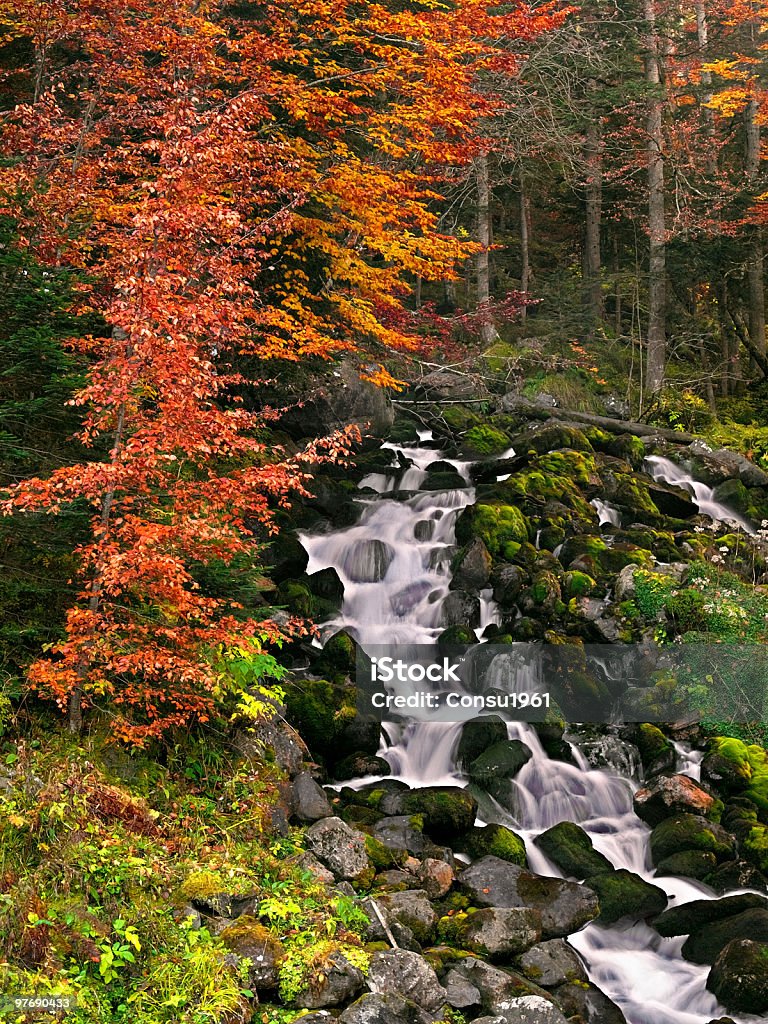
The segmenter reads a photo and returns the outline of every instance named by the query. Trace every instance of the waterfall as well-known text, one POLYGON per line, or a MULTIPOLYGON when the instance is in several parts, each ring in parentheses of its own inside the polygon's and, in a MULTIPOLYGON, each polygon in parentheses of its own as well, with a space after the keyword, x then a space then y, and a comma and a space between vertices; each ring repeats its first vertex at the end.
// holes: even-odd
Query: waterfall
MULTIPOLYGON (((464 489, 415 493, 402 500, 397 492, 414 488, 418 473, 422 481, 431 462, 447 461, 440 451, 422 447, 387 445, 401 468, 401 454, 413 467, 365 477, 361 484, 378 492, 377 498, 363 497, 363 513, 357 525, 331 533, 301 537, 309 555, 308 573, 333 565, 344 583, 344 600, 339 618, 326 625, 330 633, 345 627, 362 646, 382 644, 433 644, 442 631, 441 606, 449 591, 451 558, 455 548, 454 528, 458 514, 475 499, 466 463, 451 461, 468 484, 464 489), (349 552, 361 552, 362 567, 349 552)), ((632 797, 639 783, 606 769, 593 769, 574 746, 575 765, 548 758, 532 725, 509 721, 508 735, 525 743, 533 755, 514 778, 514 813, 505 810, 489 797, 482 808, 483 822, 496 821, 514 829, 525 838, 531 870, 556 877, 562 874, 531 841, 541 832, 562 820, 576 821, 615 867, 631 870, 666 890, 672 907, 697 899, 716 898, 713 891, 701 883, 677 877, 655 877, 649 850, 650 829, 634 814, 632 797)), ((644 923, 606 927, 592 923, 568 940, 584 959, 591 980, 621 1007, 629 1024, 705 1024, 725 1012, 705 986, 709 968, 687 962, 680 954, 683 938, 665 939, 644 923)), ((423 719, 384 723, 381 754, 391 766, 393 776, 411 785, 467 785, 454 759, 463 723, 423 719)), ((712 490, 692 480, 671 461, 654 457, 647 461, 655 477, 688 487, 702 511, 717 521, 740 520, 712 499, 712 490)), ((490 591, 481 593, 481 628, 500 619, 490 591)), ((697 778, 700 757, 679 746, 680 771, 697 778)), ((597 514, 613 524, 615 510, 601 502, 597 514)), ((730 1014, 732 1019, 743 1024, 758 1019, 730 1014)))
POLYGON ((717 523, 736 526, 752 536, 755 532, 754 526, 736 512, 715 499, 713 489, 701 482, 694 479, 684 470, 670 459, 661 456, 651 455, 644 460, 651 476, 656 480, 685 489, 691 494, 700 512, 717 523))

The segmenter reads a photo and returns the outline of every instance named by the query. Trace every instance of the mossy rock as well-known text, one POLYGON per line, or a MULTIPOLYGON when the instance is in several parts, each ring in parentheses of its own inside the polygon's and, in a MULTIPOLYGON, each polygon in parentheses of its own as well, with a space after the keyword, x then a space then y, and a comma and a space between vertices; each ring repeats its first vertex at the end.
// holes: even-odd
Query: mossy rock
POLYGON ((269 991, 277 986, 279 979, 279 970, 285 954, 281 943, 277 937, 253 917, 244 914, 220 933, 220 938, 223 943, 246 967, 248 983, 256 991, 269 991))
POLYGON ((287 580, 279 585, 275 598, 277 606, 285 606, 293 613, 304 618, 311 619, 316 618, 316 601, 307 584, 297 580, 287 580))
POLYGON ((642 723, 632 730, 632 734, 629 738, 635 743, 639 750, 642 765, 648 776, 673 767, 676 761, 676 754, 674 748, 658 727, 650 723, 642 723))
POLYGON ((519 550, 521 544, 529 540, 529 532, 527 520, 521 511, 513 505, 502 505, 476 504, 465 509, 460 515, 456 524, 456 539, 459 544, 466 545, 476 537, 481 539, 492 556, 510 561, 519 550))
POLYGON ((642 919, 654 916, 662 912, 667 907, 667 896, 663 889, 646 881, 636 874, 624 869, 591 876, 585 883, 590 888, 597 893, 600 906, 599 923, 610 925, 625 917, 636 919, 642 919))
POLYGON ((518 740, 503 740, 490 747, 471 763, 468 773, 471 780, 477 784, 487 786, 495 779, 502 778, 506 779, 513 778, 532 757, 530 747, 518 740))
POLYGON ((526 846, 523 839, 510 829, 500 824, 493 823, 483 826, 477 826, 457 840, 456 849, 467 854, 474 859, 489 855, 495 856, 501 859, 523 867, 527 866, 526 846))
POLYGON ((768 824, 768 752, 758 745, 746 745, 742 740, 729 737, 716 737, 710 740, 708 751, 702 766, 703 774, 709 781, 723 785, 727 792, 743 792, 746 797, 754 803, 763 822, 768 824))
POLYGON ((587 596, 593 592, 596 586, 596 581, 586 573, 574 570, 565 573, 562 582, 562 587, 564 595, 569 599, 574 597, 587 596))
POLYGON ((588 834, 579 826, 573 822, 563 821, 550 828, 538 836, 534 842, 564 874, 582 880, 591 876, 613 871, 613 865, 605 856, 596 851, 588 834))
POLYGON ((687 850, 672 855, 660 861, 656 867, 656 874, 665 876, 676 875, 702 880, 706 878, 717 867, 717 859, 712 852, 701 850, 687 850))
POLYGON ((482 417, 469 407, 463 405, 457 404, 443 407, 439 411, 443 421, 452 432, 459 434, 463 433, 475 426, 482 424, 482 417))
POLYGON ((495 715, 490 715, 472 719, 464 723, 456 754, 457 765, 461 768, 466 768, 494 744, 504 742, 507 736, 507 726, 503 719, 495 715))
POLYGON ((756 942, 749 939, 740 939, 727 945, 714 964, 707 980, 707 987, 727 1009, 755 1015, 768 1014, 768 942, 756 942))
POLYGON ((626 461, 636 470, 641 469, 646 456, 646 449, 640 438, 630 434, 623 434, 619 435, 612 435, 609 441, 603 446, 594 445, 600 450, 608 454, 626 461))
POLYGON ((327 680, 299 679, 284 683, 286 714, 288 719, 299 732, 314 757, 329 767, 333 765, 350 750, 375 755, 377 751, 380 738, 380 724, 374 719, 360 715, 356 705, 356 691, 350 686, 334 683, 327 680))
POLYGON ((615 487, 611 496, 611 501, 634 517, 642 520, 647 518, 653 521, 659 521, 661 517, 659 509, 649 493, 649 483, 633 474, 614 473, 615 487))
POLYGON ((508 435, 503 431, 495 427, 485 424, 483 425, 476 425, 467 430, 463 437, 463 448, 476 455, 490 457, 501 453, 510 447, 510 441, 508 435))
POLYGON ((447 627, 438 637, 437 640, 438 649, 442 652, 447 650, 464 649, 477 644, 477 637, 474 631, 467 626, 461 625, 455 625, 447 627))
POLYGON ((594 450, 584 431, 578 427, 560 423, 548 423, 530 429, 523 433, 515 435, 511 438, 510 443, 517 452, 533 451, 537 454, 545 454, 561 449, 569 449, 582 452, 590 452, 594 450))
POLYGON ((755 824, 741 843, 741 847, 745 857, 764 874, 768 874, 768 826, 761 824, 755 824))
POLYGON ((334 674, 351 675, 355 671, 357 663, 357 644, 353 637, 345 630, 340 630, 325 641, 318 663, 319 668, 327 668, 334 674))
POLYGON ((388 433, 387 440, 394 444, 407 446, 413 444, 417 444, 419 439, 418 430, 417 426, 412 420, 404 419, 399 419, 393 424, 388 433))
POLYGON ((402 807, 405 814, 423 815, 425 831, 436 838, 449 840, 457 834, 465 832, 474 824, 477 807, 476 801, 466 790, 456 787, 443 787, 437 786, 411 790, 402 798, 402 807))
POLYGON ((532 464, 537 469, 552 477, 568 478, 582 489, 589 488, 599 489, 603 486, 597 471, 594 455, 582 451, 563 449, 539 456, 532 464))
POLYGON ((381 871, 400 866, 404 863, 408 855, 406 850, 391 848, 372 835, 366 833, 364 837, 366 854, 377 871, 381 871))
POLYGON ((658 864, 674 854, 687 850, 701 850, 714 854, 718 862, 731 859, 735 856, 735 844, 733 838, 720 826, 700 816, 689 814, 679 814, 665 820, 653 829, 650 840, 651 852, 654 865, 658 864))

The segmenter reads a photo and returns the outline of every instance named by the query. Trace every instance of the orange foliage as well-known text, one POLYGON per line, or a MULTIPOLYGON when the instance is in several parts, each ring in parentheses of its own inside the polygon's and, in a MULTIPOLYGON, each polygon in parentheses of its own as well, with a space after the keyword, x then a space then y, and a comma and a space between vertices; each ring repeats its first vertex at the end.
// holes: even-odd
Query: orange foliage
POLYGON ((93 508, 93 540, 79 552, 83 579, 80 603, 68 614, 66 638, 30 668, 30 684, 68 709, 77 728, 81 705, 100 704, 114 716, 114 735, 138 744, 211 715, 216 676, 211 652, 251 639, 256 646, 282 636, 275 623, 246 620, 233 602, 202 595, 193 565, 255 558, 254 524, 271 531, 274 508, 305 489, 311 462, 349 456, 354 435, 340 432, 290 459, 259 441, 263 418, 247 410, 237 396, 245 383, 240 367, 265 359, 300 360, 358 348, 378 363, 366 376, 388 387, 398 384, 378 362, 388 350, 413 349, 419 341, 386 312, 401 308, 406 277, 447 278, 474 247, 440 233, 433 202, 445 167, 468 162, 475 152, 474 124, 495 105, 474 90, 479 73, 516 64, 507 40, 533 37, 561 19, 554 4, 492 8, 478 0, 387 5, 324 0, 232 6, 213 0, 172 3, 149 0, 3 1, 0 6, 5 35, 27 37, 35 58, 27 74, 28 95, 6 119, 4 150, 17 159, 3 170, 4 208, 20 222, 26 243, 41 260, 87 271, 78 304, 103 316, 107 337, 80 337, 73 344, 90 359, 90 376, 74 400, 84 411, 82 441, 111 453, 20 484, 3 504, 6 514, 60 509, 82 499, 93 508))

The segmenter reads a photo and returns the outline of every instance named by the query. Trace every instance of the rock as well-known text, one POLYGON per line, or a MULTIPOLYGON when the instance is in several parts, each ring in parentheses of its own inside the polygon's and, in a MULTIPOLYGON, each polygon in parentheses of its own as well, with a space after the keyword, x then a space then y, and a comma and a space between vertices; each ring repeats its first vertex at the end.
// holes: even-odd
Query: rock
POLYGON ((448 840, 460 833, 465 832, 474 824, 477 808, 477 804, 473 797, 464 789, 457 787, 433 786, 411 790, 403 794, 401 803, 403 811, 408 814, 423 816, 425 830, 434 837, 448 840))
POLYGON ((520 975, 508 970, 501 970, 479 959, 470 957, 451 969, 445 978, 447 991, 451 992, 451 986, 461 979, 479 992, 480 1000, 479 1004, 483 1012, 490 1015, 500 1014, 506 1018, 513 1001, 521 997, 539 996, 543 1005, 552 1006, 551 999, 545 990, 540 988, 520 975))
POLYGON ((635 574, 639 566, 631 564, 624 567, 618 575, 615 584, 615 598, 618 603, 633 599, 635 595, 635 574))
POLYGON ((454 559, 451 567, 452 577, 450 585, 452 589, 478 592, 486 586, 490 577, 492 565, 492 559, 486 547, 481 538, 475 537, 464 547, 454 559))
POLYGON ((468 773, 471 780, 479 785, 488 786, 488 783, 497 778, 503 778, 508 779, 514 777, 518 772, 530 759, 532 755, 530 748, 519 740, 505 740, 495 744, 482 753, 478 758, 471 763, 468 773))
POLYGON ((537 995, 528 995, 506 1001, 500 1004, 503 1019, 509 1024, 568 1024, 566 1019, 558 1008, 544 997, 537 995))
POLYGON ((480 625, 480 603, 477 597, 460 590, 452 590, 444 599, 440 612, 440 625, 444 627, 459 626, 467 626, 473 629, 480 625))
POLYGON ((479 906, 514 907, 530 907, 540 910, 542 915, 542 937, 547 938, 562 937, 579 930, 598 915, 599 909, 597 897, 590 889, 576 883, 538 875, 493 856, 486 856, 475 862, 459 876, 459 885, 470 894, 474 903, 479 906))
POLYGON ((768 900, 756 894, 738 894, 715 900, 697 900, 669 909, 654 920, 653 925, 662 936, 667 937, 689 934, 705 926, 753 909, 768 909, 768 900))
POLYGON ((538 911, 521 907, 506 908, 488 907, 467 915, 457 928, 456 937, 461 946, 490 959, 503 959, 524 952, 541 939, 541 915, 538 911))
POLYGON ((321 971, 322 981, 314 978, 312 984, 296 995, 295 1005, 300 1008, 313 1009, 346 1004, 360 993, 364 986, 364 977, 361 971, 347 960, 341 951, 331 951, 324 960, 321 971))
POLYGON ((452 886, 455 876, 453 868, 444 861, 434 858, 427 858, 421 862, 417 872, 418 879, 423 889, 431 899, 438 899, 444 896, 452 886))
POLYGON ((494 600, 503 608, 513 608, 528 578, 527 573, 520 566, 503 563, 495 566, 491 574, 490 580, 493 590, 494 600))
POLYGON ((687 519, 697 514, 698 509, 689 492, 683 488, 674 486, 660 481, 647 482, 648 494, 655 505, 662 514, 679 519, 687 519))
POLYGON ((494 744, 506 740, 507 736, 507 725, 499 716, 491 715, 471 719, 463 724, 456 755, 458 767, 467 767, 485 751, 494 744))
POLYGON ((768 893, 768 880, 765 875, 743 859, 724 863, 720 865, 710 874, 706 876, 706 883, 717 892, 724 893, 729 892, 735 889, 746 888, 756 889, 768 893))
POLYGON ((592 768, 603 769, 607 767, 626 778, 636 778, 641 764, 639 750, 635 745, 615 735, 611 734, 583 737, 577 730, 574 734, 569 731, 569 739, 573 740, 592 768))
POLYGON ((335 1019, 328 1010, 316 1010, 316 1011, 304 1014, 299 1018, 302 1022, 302 1024, 330 1024, 335 1019))
POLYGON ((375 538, 356 541, 351 547, 344 558, 343 569, 346 576, 354 582, 371 583, 383 580, 394 557, 394 551, 387 543, 375 538))
POLYGON ((370 867, 365 848, 365 842, 362 834, 352 829, 337 816, 321 819, 306 831, 306 840, 310 849, 334 874, 337 878, 354 880, 360 878, 370 867))
POLYGON ((640 751, 641 761, 647 778, 662 772, 673 770, 676 764, 677 756, 673 746, 656 726, 648 723, 643 723, 636 727, 630 727, 626 730, 629 734, 622 737, 635 743, 640 751))
POLYGON ((715 962, 707 980, 707 986, 728 1009, 757 1015, 768 1012, 768 943, 742 939, 730 942, 722 951, 715 962))
POLYGON ((332 809, 324 791, 308 772, 301 772, 294 778, 291 789, 291 799, 294 815, 300 822, 313 822, 323 818, 332 816, 332 809))
POLYGON ((236 732, 232 744, 241 757, 262 764, 265 749, 272 752, 275 762, 291 778, 303 769, 304 762, 310 758, 309 751, 298 732, 283 717, 284 709, 275 704, 277 713, 272 717, 254 722, 248 731, 236 732))
POLYGON ((258 991, 274 989, 278 983, 279 969, 283 956, 282 946, 277 938, 254 918, 248 915, 243 915, 219 933, 221 940, 228 949, 237 956, 238 962, 247 960, 247 976, 248 986, 258 991))
POLYGON ((597 987, 590 983, 571 982, 557 988, 554 993, 563 1012, 568 1015, 569 1021, 577 1021, 581 1024, 626 1024, 626 1019, 621 1009, 597 987))
MULTIPOLYGON (((387 922, 395 921, 409 928, 419 943, 428 943, 433 935, 438 918, 425 891, 413 889, 400 892, 376 895, 376 902, 387 922)), ((369 917, 374 918, 376 914, 370 913, 369 917)))
MULTIPOLYGON (((404 851, 415 856, 420 856, 425 854, 432 844, 417 825, 416 816, 403 815, 382 818, 374 825, 373 836, 385 846, 391 849, 404 851)), ((418 825, 422 824, 419 819, 418 825)))
POLYGON ((296 861, 297 867, 301 870, 309 872, 317 881, 326 884, 331 884, 335 881, 335 877, 312 853, 306 852, 296 861))
POLYGON ((481 1002, 481 995, 479 990, 469 981, 465 975, 456 970, 450 969, 443 979, 446 993, 446 1002, 456 1009, 465 1010, 471 1007, 478 1007, 481 1002))
POLYGON ((755 908, 703 926, 691 934, 682 947, 683 957, 695 963, 706 963, 713 964, 723 949, 731 942, 738 939, 750 939, 760 942, 768 943, 768 910, 755 908))
POLYGON ((708 817, 716 806, 716 800, 686 775, 658 776, 650 785, 637 791, 634 798, 635 814, 652 827, 675 813, 688 813, 708 817))
POLYGON ((585 884, 594 890, 599 897, 600 913, 597 920, 603 924, 612 924, 625 917, 636 919, 647 918, 658 914, 667 907, 667 896, 663 889, 646 881, 636 874, 623 869, 590 877, 585 884))
POLYGON ((397 949, 376 953, 371 960, 367 980, 368 986, 372 992, 384 994, 393 992, 417 1004, 427 1011, 435 1011, 445 1002, 446 992, 439 982, 436 974, 423 957, 411 951, 397 949))
POLYGON ((650 840, 652 858, 655 865, 672 855, 687 850, 702 850, 713 853, 718 861, 733 859, 735 855, 735 842, 732 836, 722 827, 699 816, 690 814, 680 814, 663 821, 654 828, 650 840))
POLYGON ((391 773, 390 764, 383 758, 360 751, 345 758, 334 765, 333 770, 334 778, 338 780, 358 779, 370 775, 385 776, 391 773))
POLYGON ((419 604, 431 591, 432 585, 429 581, 421 580, 410 584, 397 592, 390 597, 390 606, 394 614, 399 617, 403 617, 419 604))
POLYGON ((455 841, 456 847, 459 851, 469 854, 473 859, 491 855, 521 866, 527 866, 526 851, 525 844, 522 838, 505 826, 495 823, 483 826, 476 826, 469 832, 455 841))
POLYGON ((338 1019, 341 1024, 433 1024, 434 1017, 414 1002, 405 999, 397 993, 367 993, 342 1012, 338 1019))
POLYGON ((533 946, 519 958, 521 972, 532 981, 546 988, 550 988, 574 981, 583 983, 587 981, 587 974, 577 952, 563 939, 552 939, 533 946))
POLYGON ((748 487, 768 487, 768 474, 740 453, 724 449, 712 450, 703 440, 697 439, 688 446, 684 454, 689 457, 688 461, 695 473, 696 478, 711 486, 719 484, 732 477, 736 477, 748 487))
POLYGON ((589 876, 612 871, 614 867, 607 858, 594 849, 591 839, 581 827, 571 822, 565 821, 557 824, 539 835, 534 842, 564 874, 583 880, 589 876))
POLYGON ((688 850, 668 857, 658 863, 656 867, 656 874, 665 876, 676 875, 702 880, 711 874, 717 866, 717 860, 714 854, 706 851, 688 850))

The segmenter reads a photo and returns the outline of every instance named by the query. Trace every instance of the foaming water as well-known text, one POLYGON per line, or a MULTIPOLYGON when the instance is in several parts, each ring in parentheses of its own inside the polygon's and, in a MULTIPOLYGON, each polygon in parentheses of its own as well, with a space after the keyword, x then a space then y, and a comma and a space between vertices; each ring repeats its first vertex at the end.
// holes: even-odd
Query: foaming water
POLYGON ((609 525, 620 527, 621 523, 621 516, 619 510, 614 506, 600 499, 596 498, 589 503, 596 509, 600 526, 609 525))
MULTIPOLYGON (((365 508, 357 525, 336 532, 301 537, 309 555, 308 573, 335 566, 345 587, 340 617, 323 627, 326 635, 344 626, 363 647, 379 644, 432 644, 443 629, 442 604, 449 591, 451 558, 455 550, 455 522, 460 511, 475 500, 467 462, 446 459, 434 448, 387 445, 393 456, 392 470, 366 477, 360 484, 377 492, 378 498, 360 497, 365 508), (464 488, 399 496, 418 487, 435 461, 450 462, 468 485, 464 488)), ((506 808, 488 796, 481 804, 481 821, 505 823, 525 837, 531 869, 543 875, 562 875, 532 841, 541 832, 562 820, 576 821, 590 836, 595 847, 618 868, 627 868, 664 889, 672 906, 716 896, 707 886, 684 878, 654 876, 649 849, 650 830, 633 811, 633 794, 640 782, 611 770, 592 768, 576 746, 572 747, 574 764, 549 759, 532 725, 509 721, 508 736, 526 743, 532 756, 514 778, 506 808)), ((567 940, 583 956, 591 980, 621 1007, 629 1024, 704 1024, 725 1013, 705 986, 709 968, 685 962, 680 951, 684 938, 665 939, 644 923, 609 926, 590 925, 567 940)), ((391 766, 392 776, 412 786, 468 784, 455 763, 463 723, 432 721, 426 711, 421 719, 384 722, 381 754, 391 766)), ((647 459, 652 476, 688 488, 702 512, 719 522, 734 521, 751 532, 751 526, 713 499, 711 489, 694 481, 670 460, 653 457, 647 459)), ((490 589, 480 593, 480 634, 488 625, 502 621, 490 589)), ((700 755, 677 744, 680 771, 698 779, 700 755)), ((514 688, 531 690, 543 684, 533 666, 522 666, 514 688)), ((618 511, 595 501, 601 525, 618 525, 618 511)), ((759 1017, 729 1015, 737 1024, 759 1024, 759 1017)), ((510 667, 501 655, 498 669, 508 680, 510 667)), ((351 781, 354 787, 374 780, 370 777, 351 781)), ((425 431, 420 440, 432 440, 425 431)))
POLYGON ((653 455, 645 458, 645 465, 653 479, 684 488, 691 494, 700 512, 715 521, 734 525, 754 536, 755 530, 753 525, 732 509, 715 499, 713 489, 702 482, 697 481, 678 465, 668 458, 653 455))

